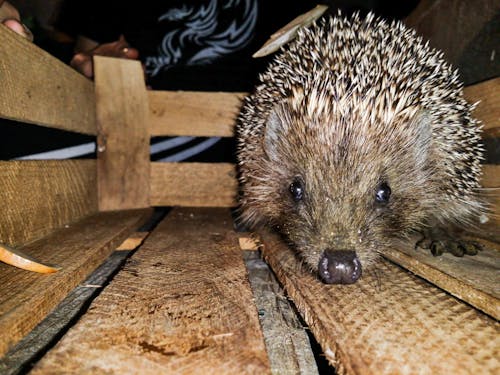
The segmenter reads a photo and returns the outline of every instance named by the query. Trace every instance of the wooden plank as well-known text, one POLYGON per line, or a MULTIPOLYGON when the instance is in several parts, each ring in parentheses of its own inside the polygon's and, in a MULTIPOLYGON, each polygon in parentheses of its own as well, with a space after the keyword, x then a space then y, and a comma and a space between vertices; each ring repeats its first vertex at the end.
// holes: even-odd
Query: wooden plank
POLYGON ((272 374, 298 374, 311 375, 318 374, 318 369, 305 328, 300 321, 268 265, 262 260, 258 251, 244 251, 244 257, 249 279, 255 299, 256 304, 271 368, 272 374))
POLYGON ((482 185, 485 189, 483 193, 491 207, 491 215, 488 216, 492 225, 496 225, 498 233, 498 225, 500 225, 500 165, 483 165, 483 174, 481 182, 482 185))
POLYGON ((240 109, 242 99, 247 93, 211 92, 175 91, 149 91, 149 96, 151 115, 151 136, 213 136, 230 137, 234 136, 234 123, 240 109))
POLYGON ((95 160, 53 160, 49 161, 0 161, 0 199, 2 203, 1 214, 2 222, 0 228, 0 242, 13 246, 17 246, 43 237, 55 229, 65 225, 97 211, 96 170, 95 160))
POLYGON ((93 303, 88 311, 54 348, 35 367, 33 374, 96 373, 133 373, 150 374, 173 373, 178 374, 205 373, 216 374, 269 373, 269 367, 257 316, 236 235, 232 229, 232 220, 228 209, 179 209, 172 212, 156 228, 123 269, 93 303))
POLYGON ((469 102, 474 103, 479 101, 479 103, 473 114, 477 118, 482 121, 484 128, 484 137, 500 137, 500 77, 498 77, 481 83, 469 86, 464 89, 464 93, 465 97, 469 102))
POLYGON ((500 370, 500 324, 492 319, 410 273, 389 262, 382 260, 377 264, 375 272, 366 272, 357 283, 350 285, 325 285, 305 270, 292 251, 275 236, 263 235, 264 255, 291 297, 323 349, 326 357, 340 374, 392 374, 396 373, 413 374, 498 374, 500 370))
POLYGON ((94 60, 94 65, 98 130, 97 165, 99 207, 100 211, 149 207, 149 107, 143 72, 140 62, 130 60, 96 56, 94 60))
POLYGON ((100 213, 81 220, 42 239, 25 246, 22 250, 32 256, 61 266, 62 270, 54 274, 48 275, 37 274, 18 269, 4 264, 0 264, 0 333, 0 355, 4 354, 20 339, 25 335, 79 283, 92 271, 132 232, 152 213, 151 209, 122 212, 100 213))
POLYGON ((86 309, 91 300, 95 298, 106 284, 125 262, 126 258, 130 255, 131 251, 115 251, 81 284, 76 286, 56 308, 52 311, 31 331, 24 337, 7 353, 0 360, 0 373, 3 375, 14 375, 27 373, 36 362, 61 336, 86 309))
POLYGON ((0 117, 35 124, 92 135, 96 135, 94 86, 90 81, 62 62, 0 24, 0 88, 0 117))
POLYGON ((238 183, 236 179, 236 170, 234 165, 229 163, 166 163, 156 162, 151 164, 151 204, 154 206, 178 206, 201 207, 231 207, 236 206, 236 198, 238 183))
POLYGON ((474 256, 466 256, 459 258, 449 254, 435 257, 428 251, 421 250, 417 251, 412 245, 402 244, 394 248, 385 249, 383 255, 392 261, 445 290, 451 294, 490 315, 496 319, 500 319, 500 246, 480 240, 484 244, 484 249, 474 256))

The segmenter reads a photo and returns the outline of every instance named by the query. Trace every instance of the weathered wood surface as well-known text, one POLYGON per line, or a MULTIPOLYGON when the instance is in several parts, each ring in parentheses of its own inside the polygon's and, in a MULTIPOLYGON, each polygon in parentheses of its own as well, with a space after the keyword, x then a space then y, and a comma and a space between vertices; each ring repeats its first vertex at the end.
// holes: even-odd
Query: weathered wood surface
POLYGON ((275 236, 263 235, 264 254, 278 278, 290 295, 321 346, 327 359, 335 366, 339 374, 416 374, 498 374, 500 370, 500 327, 499 323, 412 274, 389 262, 383 260, 376 266, 376 272, 366 272, 358 282, 352 285, 324 285, 314 276, 304 270, 292 251, 275 236))
POLYGON ((59 160, 55 161, 0 161, 0 199, 2 203, 1 209, 0 242, 13 246, 17 246, 41 238, 56 229, 90 214, 97 212, 96 165, 95 160, 59 160))
POLYGON ((233 130, 236 117, 238 115, 242 99, 247 93, 212 92, 173 91, 149 91, 149 96, 151 115, 151 136, 212 136, 231 137, 235 135, 233 130))
POLYGON ((202 207, 232 207, 236 205, 237 184, 235 165, 227 163, 166 163, 156 162, 151 164, 151 204, 154 206, 179 206, 202 207))
POLYGON ((283 290, 279 285, 268 265, 262 260, 258 251, 244 251, 244 257, 249 279, 255 299, 255 303, 257 307, 271 369, 273 374, 298 374, 311 375, 318 374, 318 369, 316 363, 306 331, 289 302, 283 290))
POLYGON ((481 120, 484 126, 484 137, 500 137, 500 77, 490 80, 466 87, 464 91, 465 98, 471 103, 480 102, 473 113, 473 114, 477 119, 481 120))
POLYGON ((94 135, 96 134, 94 85, 89 80, 62 62, 0 24, 0 117, 44 126, 94 135))
POLYGON ((94 61, 97 121, 99 131, 98 138, 97 157, 98 193, 99 207, 100 211, 111 210, 141 208, 149 206, 149 142, 149 107, 143 72, 140 62, 129 60, 95 56, 94 61))
POLYGON ((81 284, 76 286, 39 324, 16 344, 5 356, 0 358, 0 373, 3 375, 16 375, 26 373, 36 362, 54 343, 74 322, 92 299, 96 297, 112 276, 124 263, 131 251, 115 251, 85 280, 81 284))
POLYGON ((236 235, 232 229, 232 221, 229 211, 224 209, 181 209, 172 211, 156 228, 123 269, 93 303, 85 315, 41 361, 32 374, 94 373, 189 374, 216 374, 269 373, 269 366, 257 316, 236 235))
POLYGON ((4 354, 20 339, 25 335, 79 283, 92 271, 132 232, 151 214, 151 209, 120 212, 100 213, 83 219, 40 240, 29 244, 22 249, 26 253, 45 261, 59 265, 63 268, 55 274, 43 275, 22 270, 0 263, 0 333, 0 355, 4 354))
POLYGON ((489 242, 479 241, 483 243, 484 249, 474 256, 456 257, 447 253, 435 258, 429 251, 421 250, 415 250, 413 245, 400 245, 395 248, 388 248, 384 250, 384 256, 457 297, 490 315, 496 319, 500 319, 500 246, 489 242))

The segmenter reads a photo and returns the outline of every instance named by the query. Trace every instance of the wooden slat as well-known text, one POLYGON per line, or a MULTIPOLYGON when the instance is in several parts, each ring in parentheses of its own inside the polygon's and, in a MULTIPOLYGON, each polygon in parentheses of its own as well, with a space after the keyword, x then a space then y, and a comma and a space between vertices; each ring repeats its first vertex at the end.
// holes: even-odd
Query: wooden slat
POLYGON ((92 82, 60 61, 0 24, 0 117, 66 130, 95 135, 96 133, 94 88, 92 82))
POLYGON ((149 91, 149 96, 151 115, 151 136, 211 136, 232 137, 235 120, 240 108, 242 99, 247 93, 209 92, 149 91))
POLYGON ((230 211, 222 209, 179 209, 171 213, 156 228, 124 268, 93 303, 87 313, 41 361, 34 369, 33 374, 97 373, 184 374, 242 374, 247 373, 264 374, 270 371, 257 316, 236 235, 233 230, 230 211))
POLYGON ((395 265, 383 260, 376 266, 376 272, 365 272, 360 280, 352 285, 324 285, 314 276, 304 270, 292 251, 275 236, 264 235, 266 258, 296 305, 323 349, 326 357, 336 368, 339 374, 483 374, 498 374, 500 370, 500 326, 496 321, 395 265))
POLYGON ((244 251, 244 257, 259 316, 272 373, 277 374, 296 374, 311 375, 318 374, 318 369, 306 331, 279 284, 266 263, 262 260, 258 251, 244 251))
POLYGON ((484 123, 484 137, 500 137, 500 77, 480 83, 469 86, 464 89, 465 98, 469 101, 473 103, 480 101, 473 115, 484 123))
POLYGON ((99 131, 97 152, 98 158, 98 198, 100 211, 149 207, 149 107, 143 72, 140 62, 130 60, 96 56, 94 62, 96 94, 97 118, 99 131))
POLYGON ((96 170, 95 160, 54 160, 50 161, 0 161, 0 200, 2 204, 1 209, 0 242, 14 246, 26 243, 42 237, 46 235, 55 229, 97 211, 96 170))
POLYGON ((49 275, 43 275, 25 271, 0 263, 0 333, 0 355, 4 354, 21 338, 25 335, 79 283, 93 270, 132 232, 152 213, 151 209, 122 212, 102 213, 93 215, 26 246, 22 250, 27 254, 62 267, 59 272, 49 275))
MULTIPOLYGON (((490 219, 491 225, 496 224, 498 233, 498 227, 500 224, 500 165, 483 165, 483 175, 481 183, 485 189, 484 194, 487 200, 491 207, 491 212, 490 219)), ((495 238, 500 238, 500 233, 499 235, 495 238)))
POLYGON ((88 306, 92 300, 99 294, 101 290, 118 270, 122 267, 131 251, 115 251, 86 279, 72 290, 38 325, 25 336, 6 354, 0 358, 0 373, 3 375, 12 375, 25 374, 40 357, 48 350, 52 347, 54 342, 60 338, 62 334, 66 331, 88 306))
POLYGON ((237 184, 235 165, 228 163, 165 163, 157 162, 151 164, 151 204, 154 206, 179 206, 202 207, 231 207, 236 205, 237 184))
POLYGON ((420 250, 416 251, 412 245, 402 244, 395 248, 384 249, 384 256, 457 297, 490 315, 496 319, 500 319, 500 246, 482 241, 485 248, 474 256, 465 256, 461 258, 446 254, 435 258, 429 251, 420 250))

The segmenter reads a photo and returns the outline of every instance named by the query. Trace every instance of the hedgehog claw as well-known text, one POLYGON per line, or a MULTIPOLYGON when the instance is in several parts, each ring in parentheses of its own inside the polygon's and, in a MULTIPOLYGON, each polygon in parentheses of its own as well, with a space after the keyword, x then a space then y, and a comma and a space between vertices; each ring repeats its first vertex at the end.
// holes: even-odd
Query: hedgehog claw
POLYGON ((422 233, 422 238, 417 241, 415 245, 415 249, 421 248, 426 250, 430 250, 433 256, 439 256, 447 252, 457 257, 462 257, 465 255, 476 255, 483 248, 481 244, 475 241, 458 238, 443 230, 435 229, 431 229, 422 233))

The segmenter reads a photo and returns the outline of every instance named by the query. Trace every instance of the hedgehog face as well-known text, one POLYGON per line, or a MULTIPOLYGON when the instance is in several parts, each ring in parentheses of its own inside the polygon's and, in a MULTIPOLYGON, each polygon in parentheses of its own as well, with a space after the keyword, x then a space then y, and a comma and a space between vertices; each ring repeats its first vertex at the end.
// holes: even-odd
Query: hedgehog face
POLYGON ((384 247, 389 246, 393 238, 407 235, 414 225, 423 219, 426 199, 432 192, 428 191, 427 183, 429 176, 428 160, 430 155, 430 126, 426 116, 411 110, 406 117, 397 119, 397 132, 393 123, 376 125, 364 122, 353 109, 349 117, 330 112, 306 116, 303 108, 286 102, 275 107, 269 115, 262 144, 266 162, 262 164, 262 174, 255 186, 260 197, 267 196, 260 208, 263 216, 270 218, 295 248, 312 271, 317 273, 324 282, 346 284, 355 282, 361 276, 361 269, 369 270, 384 247), (402 181, 400 175, 409 177, 402 181))

